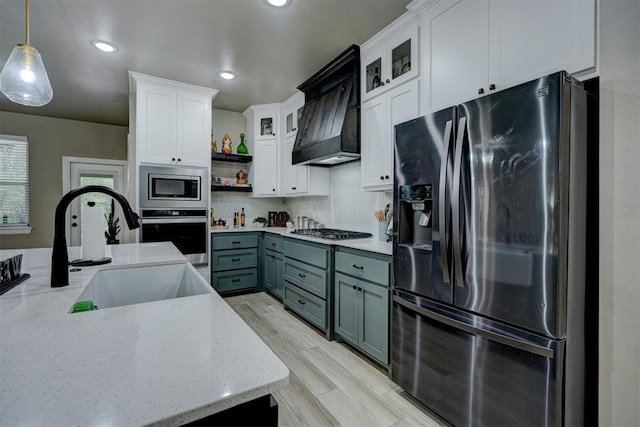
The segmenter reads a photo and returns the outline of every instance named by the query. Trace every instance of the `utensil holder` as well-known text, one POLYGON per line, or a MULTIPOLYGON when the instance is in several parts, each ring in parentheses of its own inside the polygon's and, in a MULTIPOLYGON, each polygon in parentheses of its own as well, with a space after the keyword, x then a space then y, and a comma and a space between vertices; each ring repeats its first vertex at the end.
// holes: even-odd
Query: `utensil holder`
POLYGON ((386 229, 388 228, 389 222, 387 221, 379 221, 378 224, 378 240, 381 241, 385 241, 387 240, 386 229))

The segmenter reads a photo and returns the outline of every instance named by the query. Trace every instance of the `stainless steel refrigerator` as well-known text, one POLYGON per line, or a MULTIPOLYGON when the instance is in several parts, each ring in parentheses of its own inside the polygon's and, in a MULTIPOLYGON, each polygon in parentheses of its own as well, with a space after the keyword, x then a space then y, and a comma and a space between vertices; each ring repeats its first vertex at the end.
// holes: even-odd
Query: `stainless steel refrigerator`
POLYGON ((560 72, 420 118, 395 126, 394 231, 393 245, 395 282, 393 296, 392 379, 409 393, 453 425, 552 425, 583 426, 584 376, 584 319, 586 175, 586 94, 579 82, 560 72))

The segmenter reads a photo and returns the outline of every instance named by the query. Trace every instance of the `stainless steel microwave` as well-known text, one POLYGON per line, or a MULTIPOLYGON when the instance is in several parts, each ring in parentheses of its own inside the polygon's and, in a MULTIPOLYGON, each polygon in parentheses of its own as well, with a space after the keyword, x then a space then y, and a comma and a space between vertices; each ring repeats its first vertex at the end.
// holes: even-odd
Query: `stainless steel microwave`
POLYGON ((207 190, 208 176, 207 169, 163 167, 154 167, 140 166, 140 208, 206 208, 208 204, 208 195, 207 190))

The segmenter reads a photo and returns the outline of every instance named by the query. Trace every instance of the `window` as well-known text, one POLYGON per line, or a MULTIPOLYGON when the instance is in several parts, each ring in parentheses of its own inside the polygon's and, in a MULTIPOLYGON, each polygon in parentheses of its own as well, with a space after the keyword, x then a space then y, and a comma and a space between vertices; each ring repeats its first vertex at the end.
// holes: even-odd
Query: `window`
POLYGON ((28 138, 22 136, 0 135, 0 234, 25 233, 30 233, 29 220, 29 171, 28 138))

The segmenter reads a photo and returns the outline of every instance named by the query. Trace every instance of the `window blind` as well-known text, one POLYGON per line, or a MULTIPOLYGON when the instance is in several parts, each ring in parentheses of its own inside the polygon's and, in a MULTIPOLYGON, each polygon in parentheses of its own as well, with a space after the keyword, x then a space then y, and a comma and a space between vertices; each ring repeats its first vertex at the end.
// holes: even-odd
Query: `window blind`
POLYGON ((29 171, 28 138, 22 136, 0 135, 0 227, 9 227, 19 225, 25 226, 29 224, 29 171))

